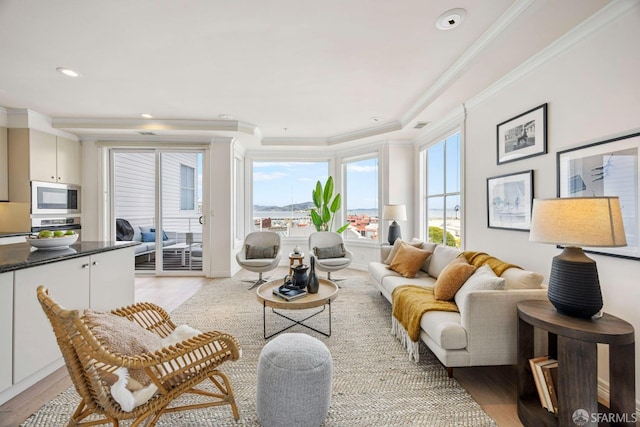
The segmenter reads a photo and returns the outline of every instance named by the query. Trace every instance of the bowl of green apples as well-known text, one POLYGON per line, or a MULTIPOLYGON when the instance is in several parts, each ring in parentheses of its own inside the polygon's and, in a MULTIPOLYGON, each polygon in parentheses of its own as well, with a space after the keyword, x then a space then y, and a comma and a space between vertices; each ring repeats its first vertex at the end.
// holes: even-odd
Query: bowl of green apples
POLYGON ((78 239, 78 234, 73 230, 58 230, 54 231, 44 230, 35 235, 29 236, 25 239, 31 246, 39 250, 59 250, 66 249, 78 239))

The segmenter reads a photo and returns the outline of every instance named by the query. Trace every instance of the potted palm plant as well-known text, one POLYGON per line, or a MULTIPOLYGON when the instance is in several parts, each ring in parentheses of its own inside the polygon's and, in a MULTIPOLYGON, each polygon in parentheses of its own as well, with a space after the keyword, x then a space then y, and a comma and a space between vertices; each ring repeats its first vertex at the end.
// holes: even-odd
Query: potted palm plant
MULTIPOLYGON (((341 197, 340 192, 333 196, 334 188, 333 178, 329 176, 323 188, 321 181, 317 181, 315 189, 312 192, 312 197, 315 207, 311 211, 311 217, 317 231, 330 231, 332 230, 336 212, 341 208, 341 197)), ((341 233, 348 228, 349 224, 348 222, 335 231, 341 233)))

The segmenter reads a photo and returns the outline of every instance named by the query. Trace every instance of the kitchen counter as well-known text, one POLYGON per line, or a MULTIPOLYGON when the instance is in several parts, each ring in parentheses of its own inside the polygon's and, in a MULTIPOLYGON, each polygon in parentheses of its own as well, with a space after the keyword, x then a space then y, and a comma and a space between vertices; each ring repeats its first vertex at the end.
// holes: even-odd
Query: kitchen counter
POLYGON ((29 232, 0 232, 0 238, 8 237, 27 236, 28 236, 35 233, 29 232))
POLYGON ((100 253, 132 246, 136 246, 140 242, 108 242, 84 241, 70 245, 68 249, 43 251, 34 249, 27 243, 21 243, 5 245, 0 245, 0 273, 8 272, 56 262, 100 253))
POLYGON ((0 397, 0 405, 32 386, 64 365, 54 333, 36 297, 37 288, 41 285, 45 286, 56 301, 64 308, 70 310, 83 310, 88 308, 104 311, 133 304, 135 300, 135 247, 138 242, 113 242, 81 241, 61 250, 37 250, 25 242, 0 245, 0 343, 0 397))

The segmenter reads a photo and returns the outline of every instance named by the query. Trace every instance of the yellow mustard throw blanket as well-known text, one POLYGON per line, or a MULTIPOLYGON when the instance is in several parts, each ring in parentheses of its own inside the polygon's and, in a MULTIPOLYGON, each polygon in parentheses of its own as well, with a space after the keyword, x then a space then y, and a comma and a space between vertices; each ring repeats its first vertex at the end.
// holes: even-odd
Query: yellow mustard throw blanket
POLYGON ((428 311, 441 311, 458 312, 458 308, 455 302, 435 300, 433 289, 414 285, 402 285, 394 289, 392 295, 392 322, 391 333, 399 339, 408 352, 411 360, 419 361, 419 349, 420 323, 422 315, 428 311))
POLYGON ((501 276, 503 272, 509 268, 514 268, 523 269, 516 265, 505 262, 486 253, 482 252, 468 251, 461 252, 465 257, 469 263, 477 268, 483 265, 487 264, 494 272, 497 276, 501 276))

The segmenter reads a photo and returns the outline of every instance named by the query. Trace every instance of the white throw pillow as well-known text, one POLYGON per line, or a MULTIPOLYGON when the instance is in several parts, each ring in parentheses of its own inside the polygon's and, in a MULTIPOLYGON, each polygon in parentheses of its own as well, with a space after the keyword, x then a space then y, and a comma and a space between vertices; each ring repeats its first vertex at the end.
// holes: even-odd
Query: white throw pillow
POLYGON ((536 289, 540 288, 545 276, 538 273, 517 268, 509 268, 502 273, 501 277, 505 279, 505 289, 536 289))
POLYGON ((447 265, 452 261, 460 254, 459 250, 455 248, 439 244, 435 248, 429 264, 427 273, 433 278, 437 278, 447 265))
POLYGON ((460 289, 456 292, 454 299, 457 305, 461 307, 468 294, 473 291, 482 290, 501 290, 505 288, 505 278, 497 277, 493 271, 488 265, 485 265, 480 267, 471 275, 460 289))

